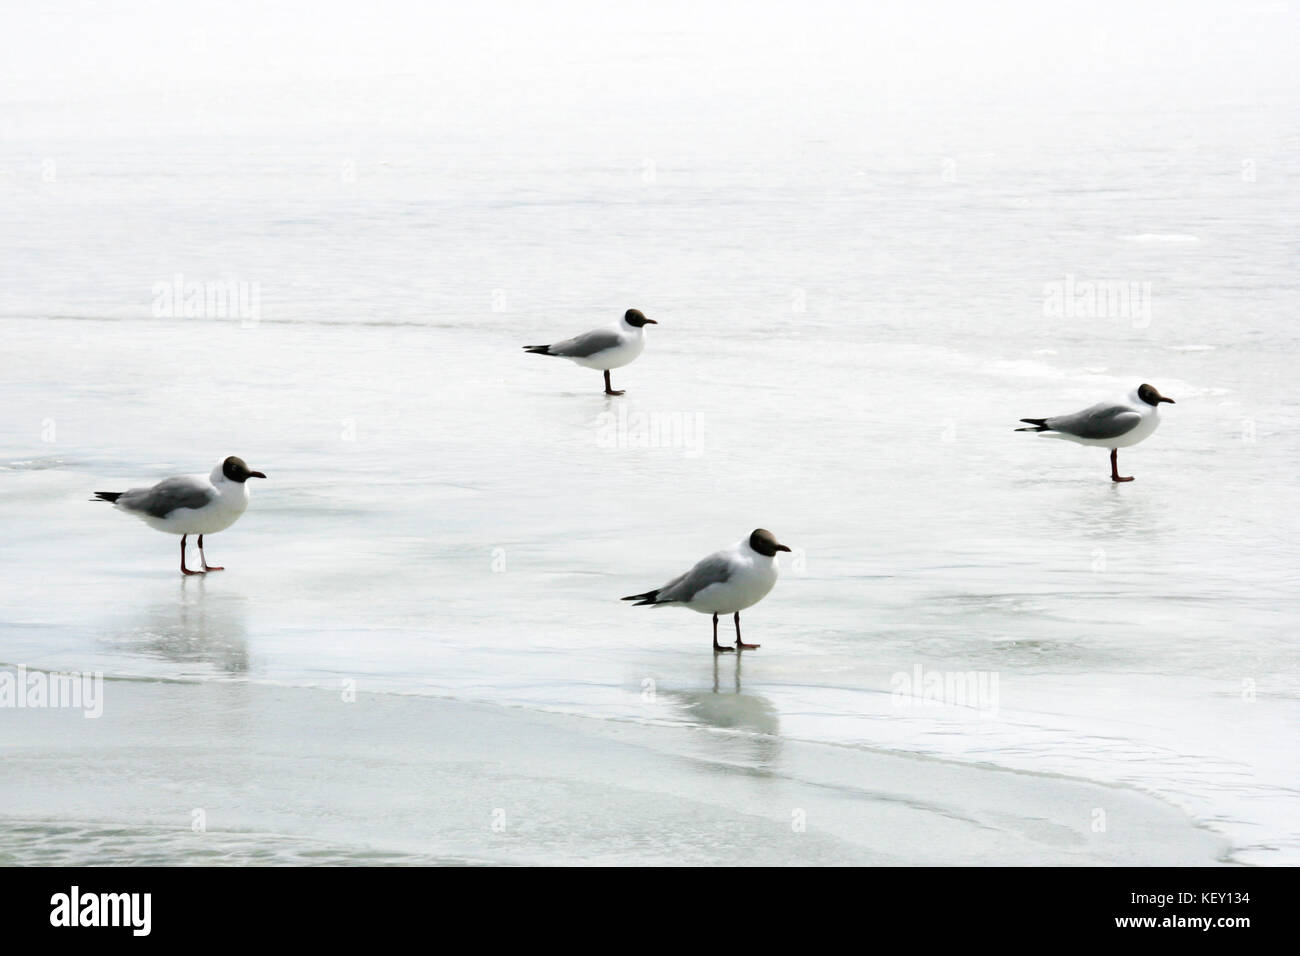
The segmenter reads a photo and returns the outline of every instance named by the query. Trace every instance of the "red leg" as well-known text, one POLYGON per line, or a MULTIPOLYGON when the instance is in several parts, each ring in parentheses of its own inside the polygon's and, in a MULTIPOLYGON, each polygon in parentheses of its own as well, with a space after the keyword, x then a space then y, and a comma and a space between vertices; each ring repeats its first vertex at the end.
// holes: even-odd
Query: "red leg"
POLYGON ((1117 465, 1117 449, 1112 449, 1110 457, 1111 463, 1111 480, 1114 482, 1128 482, 1134 480, 1133 476, 1123 477, 1118 474, 1117 465))
POLYGON ((203 536, 201 533, 198 538, 198 543, 204 572, 213 571, 220 571, 224 570, 224 567, 207 566, 206 559, 203 549, 203 536))
POLYGON ((620 390, 612 390, 610 371, 605 369, 604 373, 605 389, 606 394, 615 396, 624 394, 624 391, 620 390))
POLYGON ((736 612, 734 617, 736 632, 736 645, 739 650, 752 649, 757 649, 761 646, 757 644, 746 644, 741 642, 741 633, 739 612, 736 612))
POLYGON ((717 640, 718 615, 715 613, 713 616, 713 646, 715 653, 722 652, 729 652, 734 651, 732 647, 720 645, 717 640))
POLYGON ((202 574, 204 571, 193 571, 188 569, 185 564, 186 548, 186 543, 187 535, 183 535, 181 543, 181 570, 182 574, 187 575, 202 574))

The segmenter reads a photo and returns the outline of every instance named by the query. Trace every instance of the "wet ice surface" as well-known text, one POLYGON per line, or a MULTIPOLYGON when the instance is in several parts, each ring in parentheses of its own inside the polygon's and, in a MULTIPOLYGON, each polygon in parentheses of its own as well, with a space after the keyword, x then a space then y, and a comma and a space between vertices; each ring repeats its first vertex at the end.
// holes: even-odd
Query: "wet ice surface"
MULTIPOLYGON (((771 773, 786 753, 853 753, 843 798, 869 819, 792 847, 789 815, 823 785, 806 767, 699 844, 697 862, 1047 860, 1209 861, 1221 853, 1200 828, 1160 824, 1139 842, 1119 821, 1151 793, 1224 837, 1236 862, 1300 862, 1294 729, 1297 719, 1295 462, 1297 458, 1293 240, 1297 163, 1276 94, 1198 102, 1192 131, 1180 86, 1114 111, 1083 100, 941 108, 917 125, 867 98, 806 115, 803 96, 739 84, 714 105, 675 85, 633 115, 606 109, 598 128, 542 110, 505 125, 506 79, 454 123, 396 78, 372 77, 343 95, 391 104, 353 140, 312 116, 281 129, 282 100, 179 141, 115 99, 133 134, 88 119, 47 140, 6 144, 0 318, 7 351, 0 425, 0 663, 167 681, 167 720, 135 742, 119 722, 155 704, 150 683, 109 681, 102 749, 66 715, 0 711, 9 751, 29 736, 50 748, 44 769, 0 792, 0 813, 14 825, 124 832, 110 858, 199 861, 185 836, 200 783, 229 804, 234 781, 203 761, 214 739, 181 742, 255 684, 315 687, 228 725, 255 782, 284 753, 293 795, 280 813, 254 798, 219 826, 230 861, 244 859, 240 833, 261 833, 283 863, 307 852, 404 854, 423 862, 655 861, 665 830, 684 826, 645 789, 610 791, 612 773, 653 765, 695 802, 718 775, 771 773), (445 829, 333 830, 320 822, 347 793, 299 752, 345 688, 369 702, 405 695, 487 705, 507 797, 475 789, 473 757, 402 776, 405 792, 470 803, 445 829), (797 549, 772 595, 743 618, 758 652, 714 661, 705 616, 619 604, 761 524, 797 549), (223 574, 181 580, 175 540, 87 498, 210 466, 229 453, 266 472, 245 518, 207 543, 223 574), (1105 452, 1013 433, 1019 418, 1073 410, 1146 381, 1176 399, 1153 438, 1119 456, 1131 485, 1111 486, 1105 452), (612 321, 630 305, 656 319, 644 357, 614 376, 625 397, 605 399, 598 374, 518 349, 612 321), (256 317, 157 315, 157 297, 178 276, 256 296, 256 317), (526 742, 575 717, 636 734, 634 758, 565 730, 564 776, 532 771, 526 742), (1054 307, 1052 297, 1094 281, 1137 285, 1135 313, 1054 307), (893 693, 919 679, 974 673, 992 697, 942 706, 893 693), (504 846, 475 829, 507 800, 532 801, 537 838, 504 846), (136 772, 189 745, 201 774, 179 773, 168 801, 151 804, 136 772), (746 751, 733 768, 662 758, 703 739, 746 751), (598 794, 618 827, 593 844, 567 811, 598 794), (47 818, 64 773, 101 781, 107 765, 114 783, 47 818), (937 814, 971 818, 933 858, 925 835, 937 814), (939 809, 878 826, 886 793, 939 809), (1070 835, 1059 846, 1023 828, 1040 816, 1070 835), (736 114, 740 102, 767 103, 782 124, 775 138, 767 115, 736 114), (1245 143, 1259 176, 1242 176, 1245 143)), ((408 701, 375 725, 391 738, 374 773, 425 760, 420 728, 468 721, 408 701)), ((529 85, 604 105, 630 92, 558 66, 529 85)), ((0 844, 10 861, 72 860, 12 832, 0 844)), ((682 76, 704 48, 649 49, 682 76)))
MULTIPOLYGON (((1207 863, 1224 856, 1225 844, 1166 804, 1130 792, 1048 775, 1028 775, 785 739, 781 735, 588 719, 400 695, 362 695, 347 704, 332 692, 251 685, 114 682, 114 709, 92 722, 69 710, 16 710, 3 738, 9 772, 0 787, 12 820, 0 845, 0 860, 110 864, 177 861, 192 864, 719 864, 808 865, 1207 863), (1107 827, 1091 827, 1101 807, 1107 827)), ((715 720, 737 697, 709 697, 715 720)), ((750 730, 733 712, 735 730, 750 730)))
MULTIPOLYGON (((472 359, 492 336, 469 329, 435 346, 427 329, 211 328, 207 343, 157 323, 113 324, 181 354, 174 372, 149 371, 149 349, 86 350, 77 357, 87 383, 63 397, 32 382, 22 420, 35 421, 44 402, 61 431, 43 466, 13 464, 4 472, 11 560, 3 588, 4 660, 36 667, 150 677, 271 682, 419 694, 634 721, 710 726, 785 739, 834 742, 1121 783, 1161 795, 1233 838, 1237 860, 1290 859, 1295 850, 1289 732, 1295 697, 1289 573, 1294 546, 1265 502, 1282 491, 1281 449, 1262 441, 1218 455, 1197 448, 1227 427, 1223 408, 1180 380, 1178 415, 1130 458, 1139 481, 1118 489, 1105 480, 1105 456, 1007 434, 985 393, 998 394, 998 376, 975 368, 953 441, 921 426, 878 444, 863 437, 890 428, 868 402, 838 401, 835 415, 770 438, 791 394, 725 382, 693 385, 679 363, 657 353, 627 372, 629 413, 700 408, 711 438, 699 453, 604 446, 595 418, 611 406, 600 394, 553 381, 581 370, 515 367, 514 382, 474 380, 472 359), (174 540, 88 499, 90 491, 200 467, 167 454, 192 445, 240 453, 270 476, 237 526, 209 539, 209 554, 229 570, 206 578, 180 578, 174 540), (652 585, 761 520, 799 548, 773 594, 744 618, 761 651, 713 661, 707 617, 675 609, 630 609, 616 598, 652 585), (175 417, 157 415, 157 388, 127 387, 111 407, 85 400, 117 366, 163 380, 242 366, 245 384, 175 417), (996 677, 996 697, 955 708, 895 697, 920 666, 923 675, 974 672, 996 677), (287 389, 240 357, 246 352, 338 371, 287 389), (466 369, 417 385, 422 368, 466 369), (339 437, 343 421, 355 422, 355 441, 339 437)), ((919 370, 876 348, 844 371, 895 393, 919 370)), ((56 355, 94 322, 17 323, 34 354, 56 355)), ((908 422, 940 419, 942 389, 924 389, 908 422)), ((774 344, 768 359, 774 377, 792 358, 774 344)))

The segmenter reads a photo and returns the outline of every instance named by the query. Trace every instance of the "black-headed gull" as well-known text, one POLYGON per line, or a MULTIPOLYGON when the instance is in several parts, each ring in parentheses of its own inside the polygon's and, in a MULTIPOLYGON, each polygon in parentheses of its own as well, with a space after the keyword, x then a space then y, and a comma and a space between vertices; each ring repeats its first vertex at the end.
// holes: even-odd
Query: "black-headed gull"
POLYGON ((609 395, 623 395, 623 390, 612 390, 610 370, 630 364, 642 353, 645 343, 645 325, 659 323, 647 318, 639 309, 628 309, 615 327, 590 331, 579 336, 549 345, 524 346, 528 353, 564 357, 585 367, 604 371, 605 393, 609 395))
POLYGON ((1162 403, 1175 404, 1174 399, 1163 396, 1151 385, 1143 384, 1123 400, 1097 404, 1076 413, 1040 419, 1020 419, 1032 427, 1015 430, 1040 433, 1043 437, 1064 439, 1085 445, 1111 448, 1111 479, 1114 483, 1133 481, 1133 476, 1122 477, 1117 473, 1117 448, 1132 446, 1150 436, 1159 424, 1158 405, 1162 403))
POLYGON ((740 612, 754 605, 769 593, 775 584, 780 572, 776 552, 792 550, 777 541, 770 531, 760 528, 732 546, 705 557, 688 571, 656 589, 621 599, 636 602, 634 606, 673 604, 713 616, 713 644, 715 652, 732 651, 732 647, 720 645, 717 639, 718 615, 731 613, 735 615, 736 649, 757 649, 759 645, 741 643, 740 612))
POLYGON ((225 570, 221 567, 207 566, 203 548, 203 536, 224 530, 234 523, 246 510, 249 500, 247 481, 250 477, 267 478, 261 471, 251 471, 242 459, 231 455, 215 466, 209 475, 193 475, 168 478, 150 487, 133 488, 125 492, 95 492, 96 499, 113 503, 116 508, 140 518, 157 530, 181 535, 181 572, 186 575, 225 570), (186 566, 186 538, 190 533, 197 534, 203 571, 191 571, 186 566))

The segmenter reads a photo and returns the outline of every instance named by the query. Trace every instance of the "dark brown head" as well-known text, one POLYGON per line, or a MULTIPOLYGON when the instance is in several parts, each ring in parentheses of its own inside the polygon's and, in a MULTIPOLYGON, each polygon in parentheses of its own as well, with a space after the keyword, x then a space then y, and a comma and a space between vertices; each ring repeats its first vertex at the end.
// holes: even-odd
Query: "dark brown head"
POLYGON ((624 321, 628 324, 634 327, 641 327, 647 324, 658 324, 655 320, 647 319, 639 309, 628 309, 624 316, 624 321))
POLYGON ((749 540, 749 546, 757 553, 767 556, 773 556, 779 551, 791 552, 790 548, 777 542, 773 534, 768 530, 760 528, 753 531, 749 540))
POLYGON ((238 483, 245 483, 249 477, 267 478, 261 471, 251 471, 243 460, 236 456, 230 456, 223 461, 222 471, 226 479, 238 483))
POLYGON ((1161 395, 1156 388, 1148 384, 1142 384, 1139 388, 1137 392, 1139 398, 1148 405, 1155 406, 1162 402, 1173 404, 1175 403, 1173 399, 1161 395))

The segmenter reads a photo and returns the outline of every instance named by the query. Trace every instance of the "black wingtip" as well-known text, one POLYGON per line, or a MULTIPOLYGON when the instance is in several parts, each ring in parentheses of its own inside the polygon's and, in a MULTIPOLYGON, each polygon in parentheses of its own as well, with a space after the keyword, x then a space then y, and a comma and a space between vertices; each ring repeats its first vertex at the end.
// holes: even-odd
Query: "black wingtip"
POLYGON ((95 492, 95 499, 90 500, 100 500, 114 503, 120 498, 123 493, 111 492, 95 492))
POLYGON ((641 606, 656 603, 656 599, 660 589, 656 589, 651 591, 635 595, 623 597, 619 600, 637 602, 632 606, 641 606))
POLYGON ((539 345, 535 346, 526 346, 522 348, 531 354, 549 355, 549 345, 539 345))
POLYGON ((1033 432, 1039 432, 1048 430, 1045 419, 1020 419, 1020 421, 1035 427, 1027 428, 1017 428, 1016 431, 1033 432))

